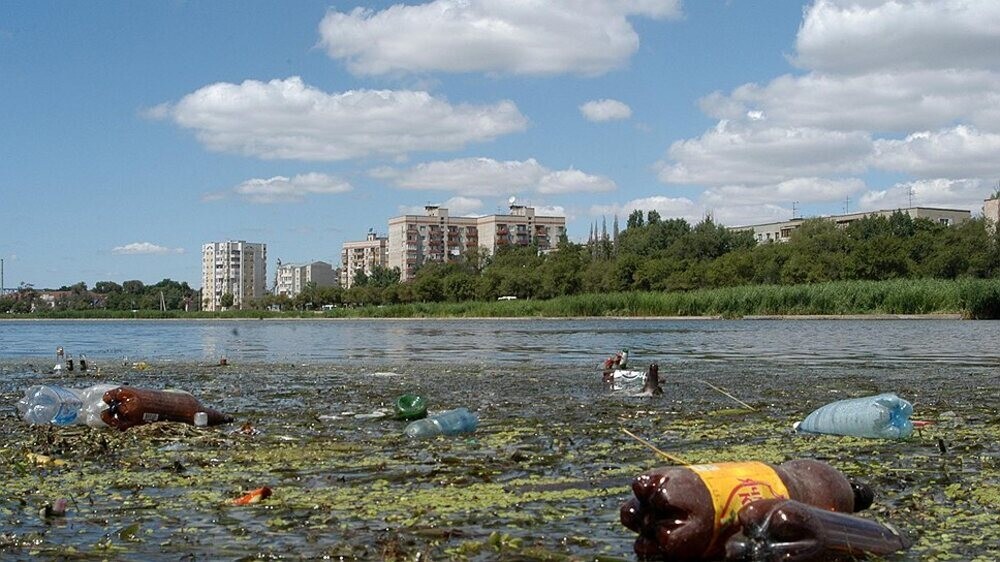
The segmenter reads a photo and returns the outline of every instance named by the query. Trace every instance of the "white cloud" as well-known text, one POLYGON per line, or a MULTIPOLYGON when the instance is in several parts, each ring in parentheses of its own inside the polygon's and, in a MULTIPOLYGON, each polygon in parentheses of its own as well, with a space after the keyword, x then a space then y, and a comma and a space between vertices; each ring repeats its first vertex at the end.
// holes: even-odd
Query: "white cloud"
POLYGON ((715 92, 700 100, 701 110, 725 124, 696 138, 674 143, 660 167, 660 179, 666 183, 692 183, 710 187, 704 198, 709 205, 739 199, 774 205, 792 200, 821 202, 826 195, 859 197, 868 208, 908 206, 911 190, 916 205, 951 205, 976 209, 989 191, 988 179, 1000 176, 1000 58, 996 55, 1000 40, 1000 2, 993 0, 815 0, 805 10, 793 61, 807 71, 803 75, 781 75, 766 83, 744 84, 727 93, 715 92), (911 176, 891 188, 868 190, 856 176, 882 170, 911 176))
POLYGON ((588 120, 594 122, 601 122, 613 120, 622 120, 630 118, 632 113, 631 108, 624 103, 610 98, 585 102, 579 108, 584 117, 588 120))
MULTIPOLYGON (((447 209, 450 216, 481 216, 483 204, 482 200, 475 198, 456 196, 435 205, 447 209)), ((426 212, 424 206, 398 206, 399 214, 422 215, 426 212)))
POLYGON ((705 113, 717 119, 740 120, 761 112, 772 126, 803 126, 845 131, 864 130, 875 132, 907 133, 916 130, 940 128, 961 121, 1000 132, 1000 74, 986 71, 951 70, 947 71, 918 70, 909 72, 879 73, 849 76, 812 73, 802 76, 782 75, 764 86, 753 84, 742 85, 728 95, 716 92, 700 100, 700 106, 705 113))
MULTIPOLYGON (((353 189, 349 183, 339 178, 319 173, 308 173, 291 177, 277 176, 266 179, 248 179, 232 189, 231 193, 254 203, 273 203, 302 201, 309 194, 336 194, 348 192, 353 189)), ((210 200, 217 194, 211 194, 203 199, 210 200)))
POLYGON ((624 66, 639 46, 639 37, 627 18, 634 15, 655 18, 675 18, 681 16, 680 0, 586 1, 570 0, 435 0, 425 4, 409 6, 398 4, 381 11, 355 7, 349 14, 330 10, 319 24, 320 42, 331 58, 345 60, 351 73, 371 75, 406 72, 492 72, 510 74, 562 74, 598 75, 624 66))
POLYGON ((828 72, 855 73, 916 68, 929 69, 973 68, 1000 70, 1000 59, 997 55, 1000 42, 1000 1, 987 0, 817 0, 807 11, 796 42, 798 64, 804 67, 828 72))
POLYGON ((977 179, 931 179, 900 183, 886 190, 873 190, 866 193, 860 198, 860 207, 865 210, 876 210, 902 208, 912 206, 924 206, 966 209, 975 212, 981 210, 985 196, 991 192, 988 182, 977 179))
POLYGON ((1000 175, 1000 134, 986 134, 965 126, 959 126, 948 130, 914 133, 901 140, 878 140, 875 144, 875 165, 884 169, 903 172, 925 178, 950 177, 995 177, 1000 175))
POLYGON ((702 199, 709 206, 729 206, 737 202, 741 205, 780 202, 789 205, 793 202, 808 203, 841 201, 848 197, 865 189, 865 183, 858 178, 849 178, 840 180, 824 178, 796 178, 773 185, 758 186, 730 185, 707 189, 703 194, 702 199))
POLYGON ((646 212, 654 209, 664 218, 684 218, 690 221, 693 218, 700 217, 702 213, 701 207, 689 199, 685 198, 672 198, 661 196, 654 196, 644 198, 634 199, 622 204, 594 205, 590 207, 590 216, 613 216, 626 217, 636 210, 646 212))
POLYGON ((211 150, 236 153, 268 159, 286 159, 316 161, 342 160, 370 156, 401 156, 410 152, 460 149, 469 143, 486 141, 527 128, 527 120, 512 101, 502 101, 492 105, 453 105, 426 92, 403 90, 354 90, 333 94, 305 85, 299 76, 266 82, 247 80, 240 84, 218 83, 206 86, 186 96, 174 105, 147 110, 147 116, 167 115, 180 126, 195 130, 198 140, 211 150))
POLYGON ((863 170, 865 162, 872 152, 871 139, 863 132, 843 132, 809 128, 753 127, 736 123, 721 121, 716 128, 705 133, 699 138, 675 142, 668 151, 669 160, 658 162, 659 178, 666 183, 718 185, 735 184, 775 184, 795 178, 849 173, 863 170))
POLYGON ((616 189, 615 183, 608 178, 589 174, 573 169, 551 171, 533 159, 521 161, 499 161, 488 158, 468 158, 446 161, 437 161, 425 163, 403 170, 385 167, 372 170, 371 176, 391 182, 396 187, 407 189, 455 191, 466 196, 500 196, 533 191, 546 194, 557 194, 610 191, 616 189))
POLYGON ((113 248, 112 254, 130 255, 144 255, 151 254, 155 255, 170 254, 181 254, 185 251, 181 248, 170 248, 147 242, 136 242, 113 248))

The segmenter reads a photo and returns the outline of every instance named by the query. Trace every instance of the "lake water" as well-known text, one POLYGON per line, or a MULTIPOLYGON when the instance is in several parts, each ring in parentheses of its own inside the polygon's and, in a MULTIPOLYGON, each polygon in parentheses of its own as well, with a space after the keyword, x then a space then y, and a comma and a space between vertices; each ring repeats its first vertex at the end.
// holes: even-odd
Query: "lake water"
POLYGON ((0 419, 0 478, 0 559, 64 559, 70 546, 82 557, 144 560, 288 558, 351 560, 515 560, 589 559, 632 560, 634 534, 619 523, 618 507, 631 495, 629 483, 637 474, 666 462, 622 432, 624 428, 691 462, 819 458, 875 487, 877 500, 865 516, 892 523, 918 540, 899 561, 931 559, 1000 560, 996 511, 1000 506, 1000 352, 1000 322, 943 320, 862 320, 458 319, 444 320, 0 321, 0 401, 7 406, 0 419), (143 387, 184 389, 237 419, 237 424, 199 430, 180 424, 153 424, 123 432, 25 425, 11 407, 30 384, 47 383, 80 388, 111 381, 143 387), (915 404, 915 417, 936 422, 910 440, 888 441, 791 434, 792 424, 826 401, 893 391, 915 404), (464 405, 481 417, 473 435, 416 443, 404 437, 402 421, 367 417, 391 406, 399 395, 411 392, 425 396, 433 412, 464 405), (598 367, 603 358, 626 345, 636 368, 659 361, 664 396, 639 397, 637 387, 604 386, 598 367), (98 367, 85 373, 51 372, 58 346, 98 367), (260 506, 231 507, 231 498, 266 484, 275 495, 260 506), (39 517, 39 508, 58 496, 72 499, 70 514, 55 520, 39 517), (26 461, 25 451, 65 459, 64 466, 37 466, 26 461), (237 431, 246 422, 260 434, 237 431))
POLYGON ((221 357, 243 362, 331 362, 363 360, 367 363, 429 362, 519 364, 528 361, 550 364, 593 364, 620 347, 630 347, 633 357, 661 361, 726 361, 752 358, 759 361, 806 363, 812 365, 873 364, 904 366, 940 363, 974 366, 999 365, 1000 322, 940 320, 615 320, 599 319, 569 320, 527 319, 455 320, 123 321, 24 321, 0 322, 0 359, 52 358, 58 345, 74 356, 84 354, 92 360, 113 360, 126 356, 134 360, 216 361, 221 357))

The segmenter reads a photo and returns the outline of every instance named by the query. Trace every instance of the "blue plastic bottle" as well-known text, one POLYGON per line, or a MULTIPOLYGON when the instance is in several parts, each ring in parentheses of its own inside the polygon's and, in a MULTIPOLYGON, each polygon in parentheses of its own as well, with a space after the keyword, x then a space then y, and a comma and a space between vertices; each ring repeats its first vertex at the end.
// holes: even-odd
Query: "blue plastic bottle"
POLYGON ((910 403, 892 392, 878 395, 838 401, 826 405, 812 412, 798 425, 797 430, 806 432, 874 438, 903 439, 910 436, 914 428, 909 418, 914 408, 910 403))
POLYGON ((433 437, 439 435, 455 435, 474 431, 478 425, 478 417, 463 407, 411 422, 404 431, 407 436, 419 439, 433 437))

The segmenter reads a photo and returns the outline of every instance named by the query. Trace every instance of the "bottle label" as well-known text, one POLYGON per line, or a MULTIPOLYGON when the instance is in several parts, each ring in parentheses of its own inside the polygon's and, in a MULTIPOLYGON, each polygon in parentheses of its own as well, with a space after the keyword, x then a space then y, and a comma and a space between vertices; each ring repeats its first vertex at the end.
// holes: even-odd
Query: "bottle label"
POLYGON ((723 463, 686 466, 699 476, 711 495, 715 513, 715 526, 713 544, 722 531, 735 524, 739 510, 745 505, 756 500, 773 498, 784 499, 788 498, 788 491, 782 480, 771 466, 760 462, 744 462, 740 463, 723 463))

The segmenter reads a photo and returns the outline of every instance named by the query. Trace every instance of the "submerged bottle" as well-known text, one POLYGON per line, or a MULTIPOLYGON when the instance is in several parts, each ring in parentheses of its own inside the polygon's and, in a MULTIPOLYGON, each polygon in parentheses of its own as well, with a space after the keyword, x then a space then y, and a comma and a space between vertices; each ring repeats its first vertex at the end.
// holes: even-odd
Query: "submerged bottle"
POLYGON ((103 396, 103 401, 109 406, 101 414, 101 419, 108 425, 123 430, 138 425, 160 421, 171 421, 195 425, 195 415, 200 412, 205 412, 207 419, 207 426, 233 422, 233 417, 202 405, 199 400, 188 392, 171 390, 165 391, 139 388, 128 386, 121 386, 108 391, 103 396))
POLYGON ((809 414, 797 427, 798 431, 859 437, 901 439, 909 437, 913 431, 913 425, 909 418, 914 408, 910 403, 892 392, 878 395, 838 401, 823 406, 809 414))
POLYGON ((628 348, 623 348, 618 355, 619 357, 618 368, 623 369, 627 369, 628 354, 629 352, 628 348))
POLYGON ((404 431, 408 437, 419 439, 433 437, 439 435, 454 435, 476 431, 478 424, 478 417, 463 407, 457 409, 446 411, 439 414, 414 421, 407 425, 404 431))
POLYGON ((862 557, 869 555, 882 556, 911 547, 912 542, 894 529, 872 520, 816 508, 793 500, 775 500, 755 501, 742 508, 737 518, 742 531, 726 541, 725 560, 733 562, 815 562, 862 557))
POLYGON ((82 406, 82 402, 77 391, 53 385, 37 385, 29 388, 22 399, 17 404, 17 409, 22 418, 28 423, 38 425, 48 424, 61 425, 70 425, 76 421, 82 406))
POLYGON ((637 476, 631 485, 635 496, 620 507, 620 519, 625 526, 639 534, 634 544, 634 551, 641 557, 666 557, 672 560, 696 560, 715 559, 722 555, 726 539, 737 531, 737 514, 743 506, 753 501, 772 498, 791 498, 823 509, 847 513, 869 507, 873 496, 869 487, 863 484, 853 484, 841 473, 830 465, 817 460, 799 459, 776 465, 757 462, 723 463, 660 468, 637 476))

